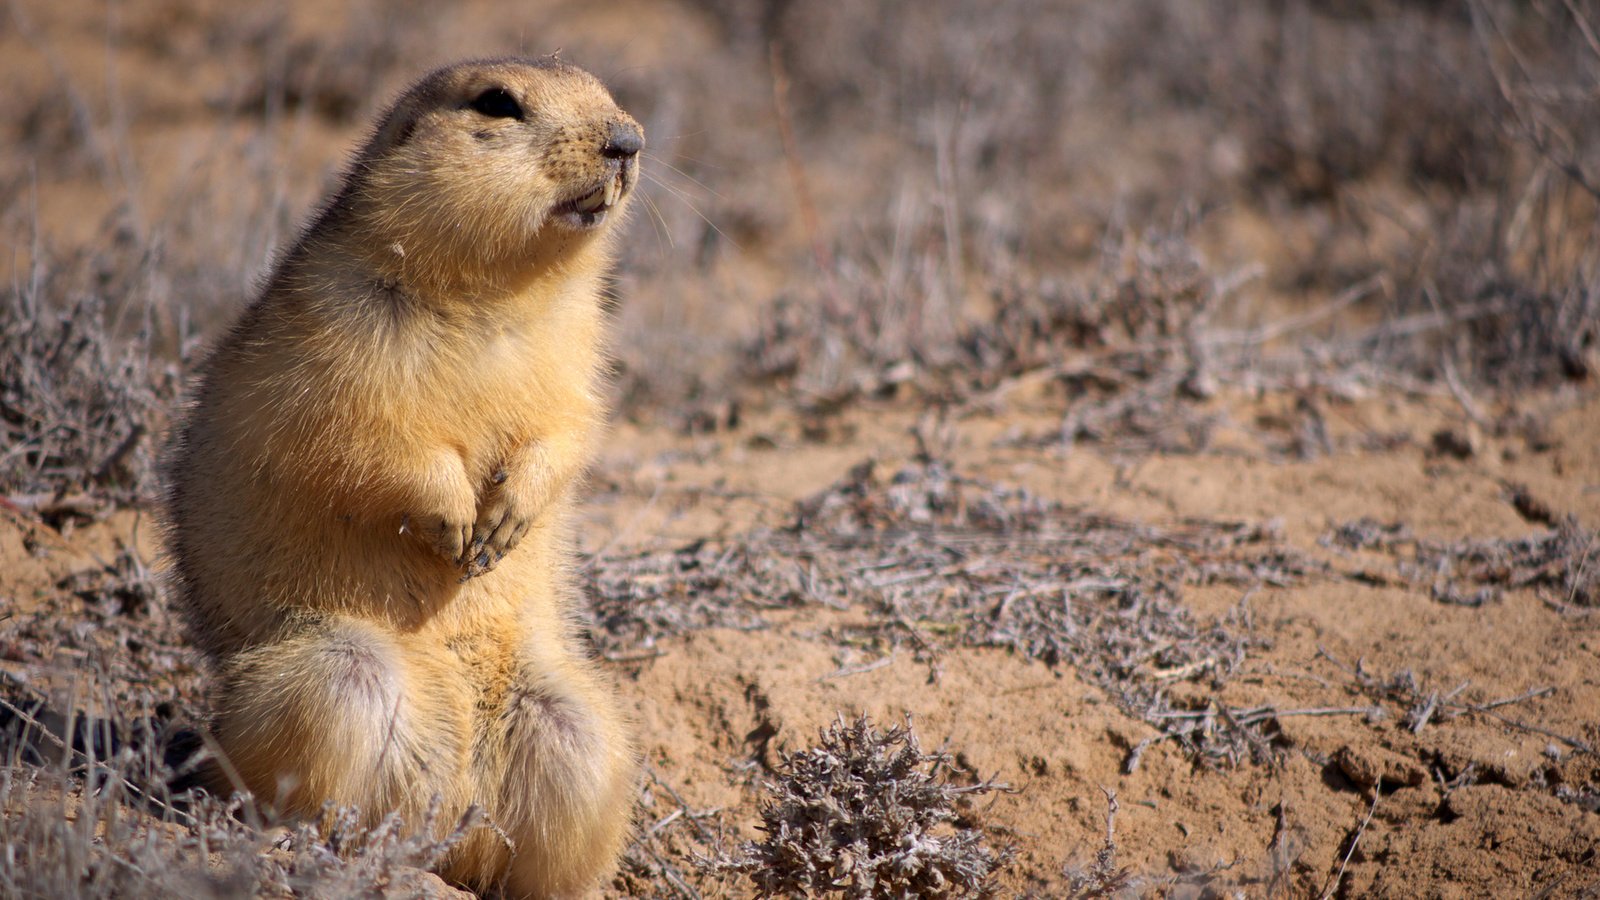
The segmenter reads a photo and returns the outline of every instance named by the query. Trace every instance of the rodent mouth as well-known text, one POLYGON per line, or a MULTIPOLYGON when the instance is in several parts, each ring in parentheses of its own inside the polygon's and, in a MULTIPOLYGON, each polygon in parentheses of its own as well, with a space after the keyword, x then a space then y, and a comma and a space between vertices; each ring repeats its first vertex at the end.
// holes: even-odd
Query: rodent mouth
POLYGON ((609 211, 621 201, 630 188, 627 167, 619 167, 615 174, 608 178, 601 184, 583 195, 560 203, 553 210, 555 218, 573 228, 582 229, 596 228, 604 222, 609 211))

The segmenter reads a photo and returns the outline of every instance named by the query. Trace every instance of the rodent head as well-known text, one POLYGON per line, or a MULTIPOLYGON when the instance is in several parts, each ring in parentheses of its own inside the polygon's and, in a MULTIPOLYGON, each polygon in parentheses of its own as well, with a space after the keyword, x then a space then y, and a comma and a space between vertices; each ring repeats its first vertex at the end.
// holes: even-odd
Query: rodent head
POLYGON ((644 132, 592 74, 553 58, 473 61, 446 67, 424 77, 396 101, 356 160, 340 203, 379 267, 419 287, 443 290, 513 284, 582 252, 620 215, 638 179, 644 132))

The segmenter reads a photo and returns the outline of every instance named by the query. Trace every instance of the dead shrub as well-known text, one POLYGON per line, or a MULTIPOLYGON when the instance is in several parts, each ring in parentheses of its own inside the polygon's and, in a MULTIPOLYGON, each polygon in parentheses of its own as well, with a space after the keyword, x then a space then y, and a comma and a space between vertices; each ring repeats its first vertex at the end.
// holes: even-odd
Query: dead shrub
POLYGON ((1228 96, 1240 98, 1229 119, 1243 132, 1253 178, 1280 184, 1296 199, 1332 198, 1341 186, 1388 170, 1403 180, 1436 184, 1457 191, 1493 184, 1507 175, 1511 156, 1494 117, 1483 115, 1483 101, 1494 91, 1489 71, 1474 47, 1471 25, 1459 11, 1426 4, 1386 2, 1361 4, 1284 4, 1267 13, 1272 25, 1259 46, 1232 57, 1238 68, 1226 73, 1228 96))
POLYGON ((855 900, 909 896, 943 898, 988 896, 990 881, 1010 859, 1010 850, 991 847, 982 828, 962 809, 975 797, 1009 788, 992 780, 957 786, 949 781, 954 764, 945 752, 923 753, 910 723, 878 731, 864 715, 847 724, 842 718, 823 731, 816 746, 783 754, 773 780, 766 782, 761 814, 763 839, 745 844, 742 857, 724 861, 721 866, 746 874, 760 897, 802 896, 851 898, 855 900))

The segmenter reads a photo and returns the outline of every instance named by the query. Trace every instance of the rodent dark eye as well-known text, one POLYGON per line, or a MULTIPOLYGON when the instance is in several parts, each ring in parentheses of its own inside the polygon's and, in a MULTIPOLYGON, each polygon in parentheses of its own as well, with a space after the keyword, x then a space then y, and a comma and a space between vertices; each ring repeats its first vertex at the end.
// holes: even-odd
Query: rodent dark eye
POLYGON ((510 93, 500 88, 489 88, 482 92, 469 103, 470 108, 479 113, 489 117, 522 119, 524 115, 522 107, 510 93))

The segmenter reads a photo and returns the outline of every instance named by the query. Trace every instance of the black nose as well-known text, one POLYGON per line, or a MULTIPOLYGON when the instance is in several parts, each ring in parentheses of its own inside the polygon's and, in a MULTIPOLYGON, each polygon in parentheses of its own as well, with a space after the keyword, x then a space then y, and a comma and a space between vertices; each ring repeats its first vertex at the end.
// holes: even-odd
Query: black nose
POLYGON ((601 151, 604 156, 611 158, 630 158, 639 153, 644 147, 644 139, 641 131, 636 125, 629 123, 615 123, 610 126, 607 140, 601 151))

